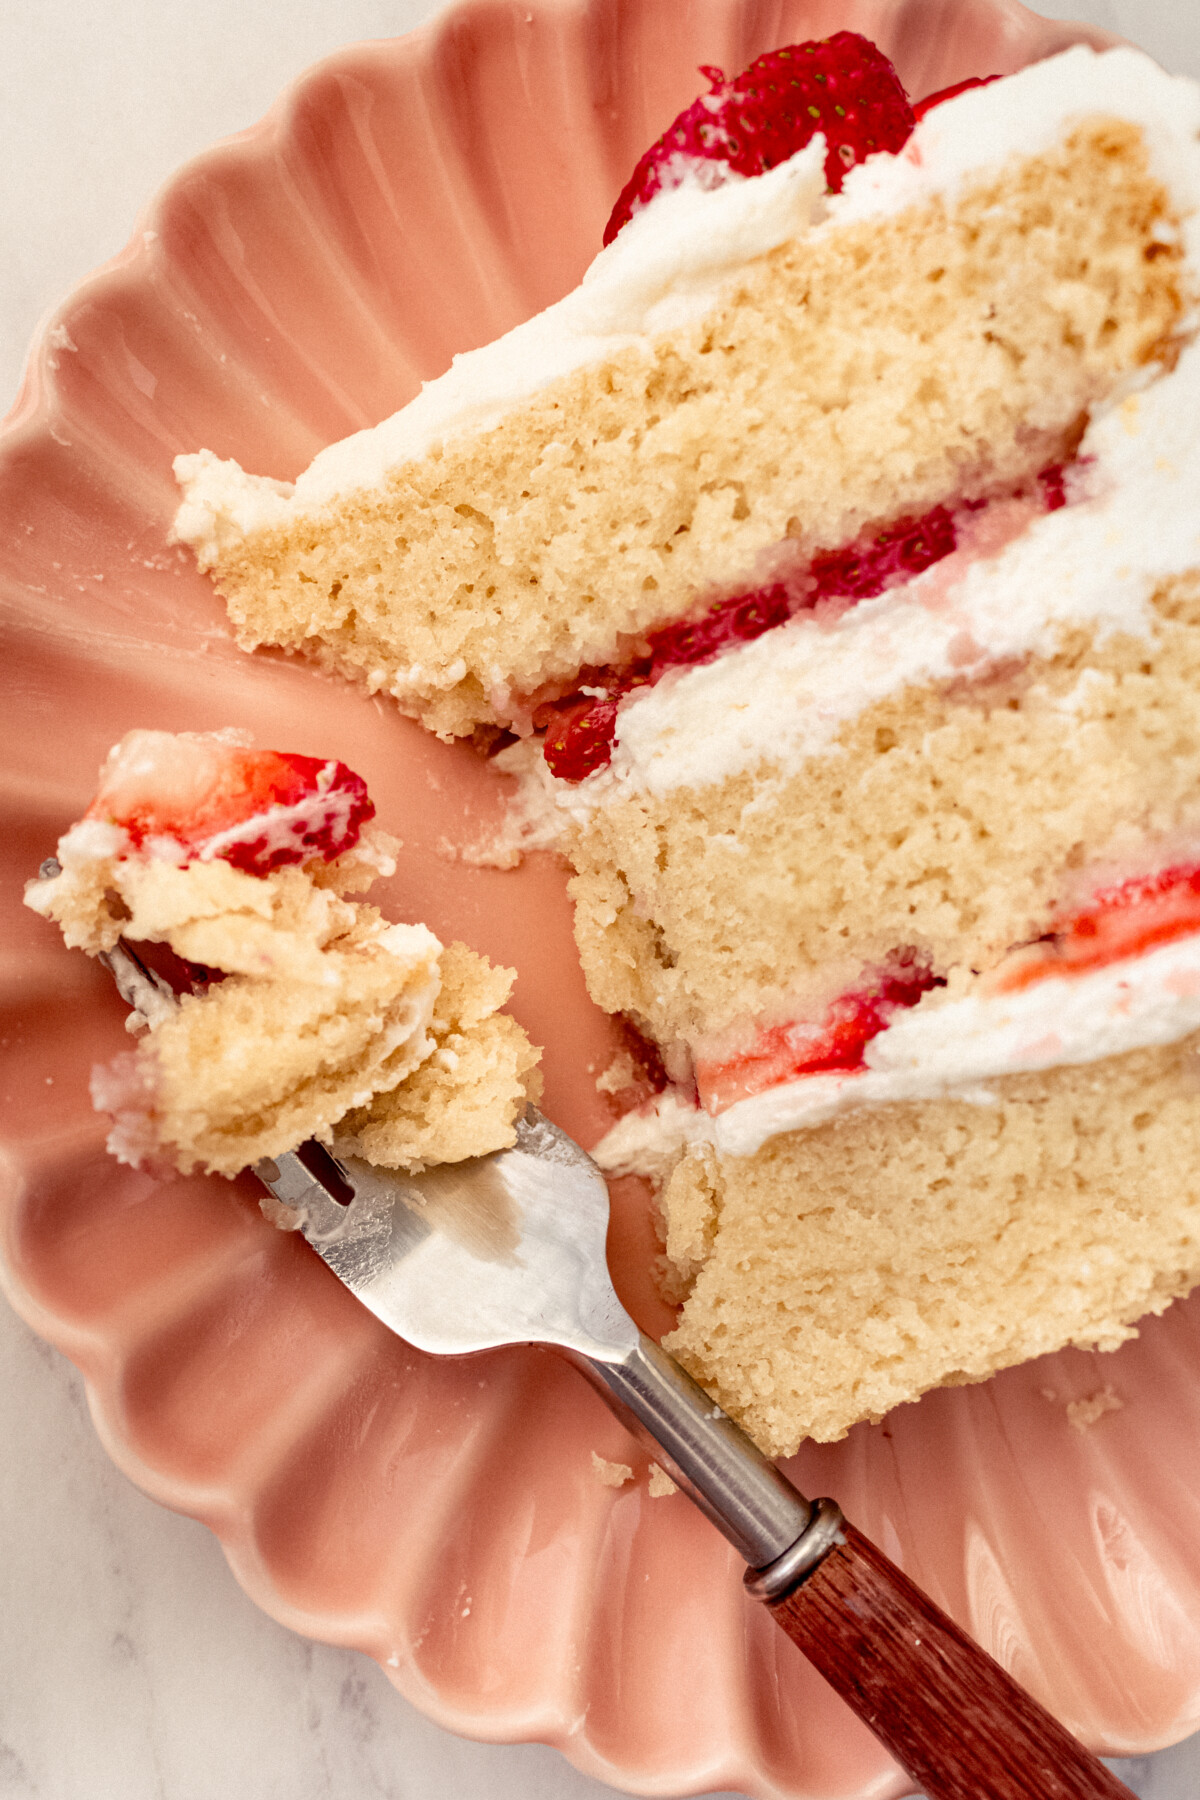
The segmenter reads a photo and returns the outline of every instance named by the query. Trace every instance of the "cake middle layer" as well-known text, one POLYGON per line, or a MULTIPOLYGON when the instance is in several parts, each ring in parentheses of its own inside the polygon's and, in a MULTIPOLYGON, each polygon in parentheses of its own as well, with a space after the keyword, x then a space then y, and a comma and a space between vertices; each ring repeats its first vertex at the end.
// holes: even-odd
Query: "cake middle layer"
POLYGON ((992 968, 1012 947, 1042 936, 1100 862, 1117 867, 1161 866, 1164 843, 1200 840, 1200 570, 1163 583, 1152 592, 1145 635, 1065 629, 1055 653, 985 666, 976 679, 904 686, 864 706, 817 754, 782 757, 766 751, 722 780, 663 788, 616 781, 569 827, 577 937, 592 993, 607 1009, 631 1015, 660 1044, 710 1058, 739 1047, 738 1025, 809 1017, 900 952, 914 951, 936 974, 992 968))

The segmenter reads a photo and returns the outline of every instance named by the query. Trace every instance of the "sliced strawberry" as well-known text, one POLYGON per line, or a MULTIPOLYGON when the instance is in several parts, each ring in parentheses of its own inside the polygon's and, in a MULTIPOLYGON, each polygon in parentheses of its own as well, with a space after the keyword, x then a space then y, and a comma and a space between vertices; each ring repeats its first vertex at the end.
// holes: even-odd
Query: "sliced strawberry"
POLYGON ((713 1115, 740 1100, 803 1076, 862 1069, 866 1045, 885 1028, 895 1011, 915 1005, 925 992, 943 984, 915 950, 897 951, 886 966, 866 973, 864 985, 835 999, 819 1022, 797 1021, 763 1030, 749 1051, 724 1061, 697 1061, 696 1076, 701 1103, 713 1115))
POLYGON ((964 92, 989 85, 1003 78, 996 73, 985 77, 973 77, 965 79, 927 96, 913 105, 914 121, 918 122, 931 110, 964 92))
POLYGON ((649 678, 655 682, 671 668, 696 665, 710 661, 731 645, 751 641, 786 621, 793 609, 792 597, 785 584, 777 583, 732 598, 712 608, 698 619, 677 621, 650 635, 649 678))
POLYGON ((280 866, 321 858, 327 862, 352 847, 375 810, 362 779, 338 761, 247 748, 219 735, 133 731, 109 754, 98 793, 84 816, 121 826, 137 848, 151 839, 164 839, 183 848, 186 860, 220 858, 249 873, 263 875, 280 866))
MULTIPOLYGON (((1046 466, 1039 474, 1038 481, 1046 511, 1052 512, 1060 509, 1068 504, 1066 489, 1066 465, 1059 463, 1046 466)), ((1083 463, 1092 459, 1084 458, 1083 463)))
POLYGON ((789 46, 764 54, 729 82, 718 67, 702 68, 711 88, 682 112, 640 160, 617 201, 603 236, 608 245, 630 218, 660 190, 676 187, 690 174, 698 173, 706 185, 718 185, 728 172, 754 177, 788 159, 821 131, 826 142, 825 174, 830 190, 839 191, 849 169, 877 151, 902 149, 914 125, 913 111, 891 63, 867 38, 842 30, 827 39, 789 46))
POLYGON ((1087 908, 1063 921, 1048 937, 996 971, 992 984, 998 992, 1018 991, 1050 976, 1081 973, 1148 952, 1163 944, 1200 931, 1200 864, 1185 864, 1099 892, 1087 908))
POLYGON ((615 697, 579 701, 565 706, 557 715, 543 741, 543 756, 552 773, 561 780, 579 782, 611 762, 618 704, 615 697))

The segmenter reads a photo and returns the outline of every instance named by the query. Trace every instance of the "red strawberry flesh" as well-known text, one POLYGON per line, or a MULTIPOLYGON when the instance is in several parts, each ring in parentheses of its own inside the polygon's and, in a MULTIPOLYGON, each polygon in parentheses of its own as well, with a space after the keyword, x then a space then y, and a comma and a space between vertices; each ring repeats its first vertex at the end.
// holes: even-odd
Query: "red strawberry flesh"
POLYGON ((900 150, 913 130, 914 114, 892 65, 873 43, 855 32, 841 31, 827 39, 786 46, 759 57, 731 81, 717 68, 703 68, 711 89, 683 111, 639 161, 613 209, 603 239, 608 245, 636 211, 662 189, 676 186, 691 172, 713 185, 729 173, 753 177, 785 161, 823 132, 826 144, 825 175, 830 190, 839 191, 849 169, 875 152, 900 150))
POLYGON ((98 792, 85 816, 122 827, 136 849, 157 838, 184 849, 184 860, 220 858, 249 873, 263 875, 286 864, 333 858, 353 847, 374 811, 362 779, 338 761, 248 748, 215 736, 135 730, 109 756, 98 792))
POLYGON ((1048 936, 994 976, 994 987, 1001 992, 1018 991, 1050 976, 1081 974, 1144 953, 1200 930, 1200 863, 1179 864, 1151 876, 1139 877, 1097 893, 1088 906, 1062 920, 1048 936))
POLYGON ((970 77, 927 96, 913 105, 914 121, 919 122, 929 112, 949 100, 969 90, 984 87, 1002 78, 998 73, 983 77, 970 77))

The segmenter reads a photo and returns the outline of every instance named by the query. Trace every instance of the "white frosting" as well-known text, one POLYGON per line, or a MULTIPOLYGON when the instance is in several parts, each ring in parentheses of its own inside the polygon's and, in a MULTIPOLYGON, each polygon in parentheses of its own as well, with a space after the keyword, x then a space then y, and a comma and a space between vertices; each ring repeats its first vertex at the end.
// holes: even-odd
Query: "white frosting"
POLYGON ((1049 976, 1014 994, 974 993, 948 1001, 936 991, 898 1016, 865 1047, 865 1070, 805 1075, 733 1104, 713 1118, 668 1092, 653 1107, 622 1120, 591 1153, 600 1166, 613 1172, 658 1172, 689 1143, 708 1142, 733 1157, 750 1155, 779 1133, 811 1128, 853 1108, 953 1095, 985 1105, 995 1100, 985 1083, 1003 1076, 1091 1062, 1143 1048, 1167 1044, 1200 1030, 1200 935, 1193 935, 1136 957, 1075 976, 1049 976))
POLYGON ((1154 171, 1172 190, 1186 212, 1200 204, 1200 177, 1195 140, 1200 127, 1200 87, 1186 77, 1170 76, 1147 55, 1126 46, 1098 53, 1085 46, 1075 46, 999 82, 967 92, 929 111, 900 153, 873 157, 850 172, 839 197, 830 203, 830 222, 840 224, 895 213, 939 193, 952 197, 963 182, 1014 157, 1038 155, 1052 148, 1075 122, 1096 115, 1112 115, 1143 127, 1154 171))
POLYGON ((660 1183, 668 1176, 680 1152, 692 1144, 712 1141, 712 1121, 707 1114, 669 1088, 647 1106, 626 1115, 613 1126, 590 1152, 591 1157, 605 1173, 617 1177, 630 1174, 647 1176, 660 1183))
POLYGON ((1131 49, 1095 53, 1082 45, 998 83, 949 100, 924 118, 901 153, 877 155, 850 172, 841 194, 824 201, 824 138, 819 135, 790 161, 751 181, 735 177, 712 189, 699 176, 655 196, 596 258, 576 291, 497 341, 456 358, 449 371, 388 420, 324 449, 294 485, 246 473, 208 451, 176 458, 175 471, 184 493, 172 536, 192 547, 204 568, 248 533, 280 525, 345 493, 378 485, 388 471, 460 433, 488 428, 525 399, 581 365, 606 359, 707 311, 730 272, 803 232, 890 213, 955 189, 969 176, 1053 145, 1074 120, 1107 111, 1143 126, 1154 165, 1188 212, 1200 202, 1200 161, 1194 144, 1200 125, 1200 90, 1131 49))

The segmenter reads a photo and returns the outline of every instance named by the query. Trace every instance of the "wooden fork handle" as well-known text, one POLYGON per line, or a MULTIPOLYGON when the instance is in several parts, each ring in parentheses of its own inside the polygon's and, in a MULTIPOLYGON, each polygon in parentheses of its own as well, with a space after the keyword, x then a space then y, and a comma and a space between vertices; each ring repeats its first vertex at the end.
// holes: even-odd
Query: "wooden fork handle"
POLYGON ((572 1358, 627 1423, 646 1437, 656 1457, 748 1562, 747 1587, 770 1607, 777 1622, 932 1800, 1134 1800, 1131 1794, 844 1517, 834 1500, 804 1498, 660 1346, 642 1335, 617 1359, 572 1358))
POLYGON ((863 1535, 846 1522, 836 1544, 798 1586, 766 1603, 781 1627, 932 1800, 1134 1800, 1129 1791, 863 1535))

